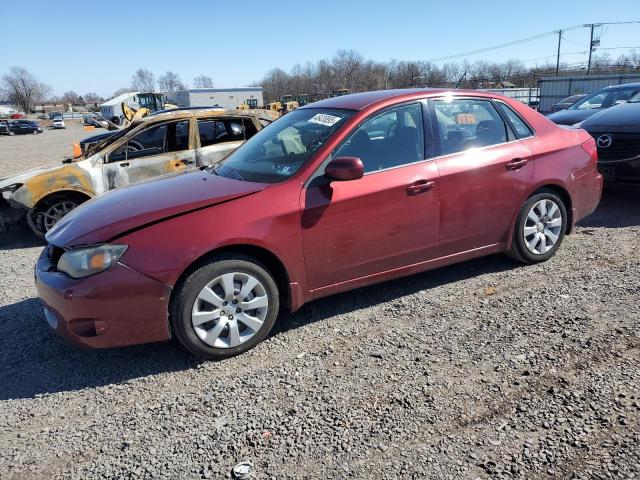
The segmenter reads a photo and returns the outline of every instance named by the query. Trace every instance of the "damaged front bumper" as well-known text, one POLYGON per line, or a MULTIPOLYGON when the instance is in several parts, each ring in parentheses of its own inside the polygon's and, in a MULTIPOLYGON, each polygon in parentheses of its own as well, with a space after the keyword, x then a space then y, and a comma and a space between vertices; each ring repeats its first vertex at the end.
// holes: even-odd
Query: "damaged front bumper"
POLYGON ((6 198, 4 190, 0 195, 0 232, 7 231, 8 225, 17 223, 26 217, 28 208, 16 202, 12 201, 10 197, 6 198))

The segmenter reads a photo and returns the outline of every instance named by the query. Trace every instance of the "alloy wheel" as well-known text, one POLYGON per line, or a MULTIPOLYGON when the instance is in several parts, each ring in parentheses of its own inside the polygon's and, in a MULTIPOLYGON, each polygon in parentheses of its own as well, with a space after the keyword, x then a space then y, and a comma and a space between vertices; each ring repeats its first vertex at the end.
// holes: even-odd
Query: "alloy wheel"
POLYGON ((546 253, 555 246, 560 236, 563 223, 561 211, 557 204, 553 201, 549 199, 542 199, 534 204, 529 211, 523 229, 523 234, 526 247, 532 253, 538 255, 542 255, 546 253))
POLYGON ((70 201, 61 201, 53 204, 43 211, 42 216, 42 220, 45 232, 47 232, 62 218, 77 206, 74 202, 70 201))
POLYGON ((233 348, 249 340, 260 330, 267 316, 269 305, 268 295, 263 284, 256 278, 249 274, 241 272, 228 272, 217 277, 202 288, 195 300, 192 309, 191 322, 195 332, 200 339, 208 345, 217 348, 233 348))

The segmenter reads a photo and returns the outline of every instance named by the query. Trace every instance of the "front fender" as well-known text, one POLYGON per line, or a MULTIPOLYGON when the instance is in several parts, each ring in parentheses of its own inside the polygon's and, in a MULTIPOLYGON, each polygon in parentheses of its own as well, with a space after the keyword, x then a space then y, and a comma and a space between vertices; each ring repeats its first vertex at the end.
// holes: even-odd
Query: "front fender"
POLYGON ((12 200, 28 208, 32 208, 38 204, 43 198, 53 193, 64 191, 76 191, 91 197, 96 195, 94 180, 90 172, 85 169, 81 168, 76 164, 71 164, 59 167, 49 171, 43 172, 30 178, 19 188, 12 195, 12 200))

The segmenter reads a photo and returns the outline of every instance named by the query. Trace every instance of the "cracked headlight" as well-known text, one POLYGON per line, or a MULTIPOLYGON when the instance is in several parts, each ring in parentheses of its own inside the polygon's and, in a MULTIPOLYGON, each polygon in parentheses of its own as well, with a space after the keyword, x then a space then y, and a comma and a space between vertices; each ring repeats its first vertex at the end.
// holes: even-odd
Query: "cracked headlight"
POLYGON ((128 246, 124 245, 103 244, 97 246, 76 248, 66 251, 60 258, 57 265, 58 271, 62 272, 73 278, 83 278, 107 270, 117 262, 127 250, 128 246))

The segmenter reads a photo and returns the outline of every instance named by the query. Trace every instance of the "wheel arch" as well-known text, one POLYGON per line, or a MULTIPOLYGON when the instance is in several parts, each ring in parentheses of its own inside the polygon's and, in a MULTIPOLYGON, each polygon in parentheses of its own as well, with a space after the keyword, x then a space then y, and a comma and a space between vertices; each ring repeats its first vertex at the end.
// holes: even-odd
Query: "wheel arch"
POLYGON ((93 196, 85 192, 79 190, 67 189, 63 189, 50 192, 46 194, 41 197, 36 201, 31 209, 33 211, 35 211, 44 204, 54 198, 71 198, 81 200, 81 203, 91 199, 93 196))
MULTIPOLYGON (((568 218, 567 221, 567 228, 565 234, 568 235, 572 232, 573 226, 573 218, 574 214, 573 209, 573 203, 570 195, 567 189, 562 185, 555 183, 543 183, 534 187, 524 196, 520 205, 524 204, 529 198, 543 191, 551 191, 560 197, 565 204, 568 218)), ((507 250, 511 249, 515 225, 521 206, 519 206, 516 210, 513 216, 506 244, 506 248, 507 250)))
POLYGON ((173 286, 170 302, 170 306, 173 301, 175 293, 187 277, 195 270, 215 257, 224 254, 236 254, 245 255, 253 258, 262 263, 273 276, 279 291, 281 298, 281 304, 291 311, 296 306, 292 304, 292 295, 288 271, 280 258, 270 250, 261 246, 243 243, 241 244, 232 244, 219 247, 204 253, 189 264, 180 275, 173 286))

